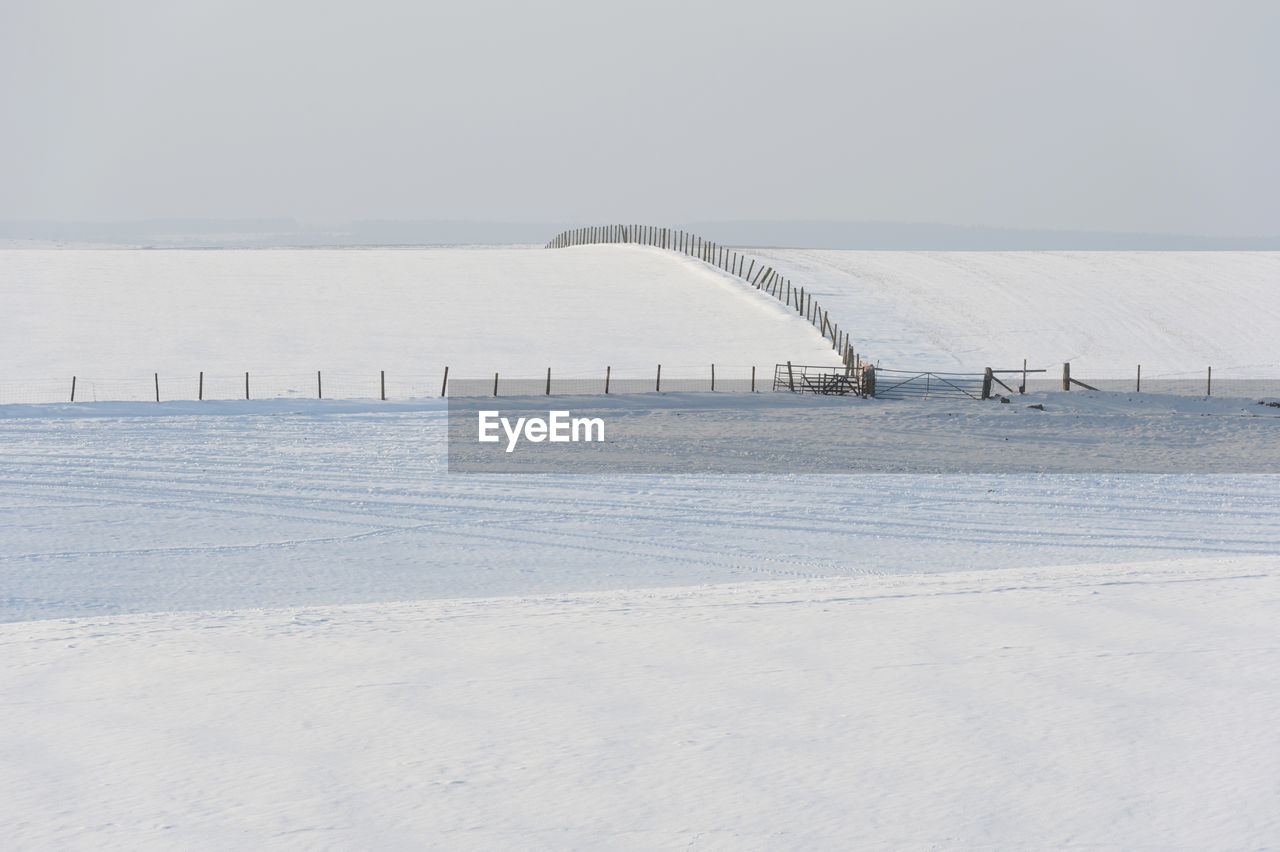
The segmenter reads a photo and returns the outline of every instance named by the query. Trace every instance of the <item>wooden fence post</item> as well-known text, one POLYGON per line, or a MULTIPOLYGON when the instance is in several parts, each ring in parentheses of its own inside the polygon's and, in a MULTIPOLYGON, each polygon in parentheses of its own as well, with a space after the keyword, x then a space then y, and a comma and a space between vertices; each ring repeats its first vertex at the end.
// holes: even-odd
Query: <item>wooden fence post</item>
POLYGON ((249 380, 249 372, 246 371, 245 376, 245 398, 246 400, 250 399, 249 380))
POLYGON ((606 366, 606 372, 605 387, 604 392, 606 395, 609 394, 610 380, 611 370, 611 366, 606 366))
POLYGON ((548 367, 547 372, 546 384, 545 395, 550 395, 551 385, 551 369, 552 368, 548 367))
POLYGON ((317 370, 317 399, 323 399, 322 390, 321 371, 317 370))
POLYGON ((981 395, 981 399, 985 400, 990 398, 993 374, 992 368, 988 366, 984 370, 981 395))
POLYGON ((154 378, 155 386, 155 401, 158 402, 160 401, 159 385, 158 380, 158 373, 153 374, 154 378))
POLYGON ((657 369, 657 375, 655 387, 655 392, 660 392, 661 368, 661 364, 658 364, 657 369))
POLYGON ((442 384, 440 397, 444 397, 446 395, 447 383, 448 379, 449 367, 446 365, 444 369, 444 374, 442 384))
POLYGON ((711 391, 714 392, 715 390, 715 366, 713 362, 711 365, 711 391))
POLYGON ((1019 390, 1020 394, 1026 394, 1027 372, 1027 361, 1024 357, 1023 361, 1022 376, 1022 381, 1019 390))
POLYGON ((202 402, 203 396, 203 371, 199 371, 198 388, 198 400, 202 402))
POLYGON ((795 389, 794 384, 794 377, 793 372, 792 363, 789 359, 787 363, 788 383, 790 391, 794 392, 795 389))
POLYGON ((756 392, 756 367, 757 366, 753 365, 751 375, 751 392, 756 392))
POLYGON ((1207 382, 1206 395, 1211 397, 1212 377, 1212 368, 1211 365, 1208 369, 1207 382))
POLYGON ((1063 362, 1062 386, 1064 391, 1070 391, 1070 362, 1063 362))
POLYGON ((1141 366, 1140 363, 1137 367, 1137 374, 1135 392, 1140 394, 1141 382, 1141 366))
POLYGON ((498 396, 498 386, 499 376, 498 372, 495 372, 494 382, 493 389, 493 396, 496 397, 498 396))
POLYGON ((385 378, 385 369, 380 372, 380 392, 381 400, 384 401, 386 400, 385 378))
POLYGON ((70 402, 74 403, 75 399, 76 378, 77 377, 73 376, 71 386, 70 402))

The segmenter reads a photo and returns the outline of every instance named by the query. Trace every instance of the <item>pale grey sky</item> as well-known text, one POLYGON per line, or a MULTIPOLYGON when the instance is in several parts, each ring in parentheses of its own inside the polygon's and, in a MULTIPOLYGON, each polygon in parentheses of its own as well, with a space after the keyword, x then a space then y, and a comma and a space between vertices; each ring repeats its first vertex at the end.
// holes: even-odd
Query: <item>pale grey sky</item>
POLYGON ((835 219, 1244 236, 1280 234, 1280 2, 1056 2, 756 2, 502 2, 495 0, 304 2, 261 0, 5 0, 0 13, 0 219, 115 220, 182 218, 291 218, 314 224, 362 219, 455 219, 550 222, 835 219))

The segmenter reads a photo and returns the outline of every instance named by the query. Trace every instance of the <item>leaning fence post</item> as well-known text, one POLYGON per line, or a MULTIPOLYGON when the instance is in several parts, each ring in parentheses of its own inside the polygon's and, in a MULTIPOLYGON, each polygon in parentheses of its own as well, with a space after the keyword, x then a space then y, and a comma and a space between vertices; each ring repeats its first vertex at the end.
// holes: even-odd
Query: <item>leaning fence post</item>
POLYGON ((609 394, 611 367, 612 366, 606 366, 606 373, 604 393, 609 394))
POLYGON ((443 397, 445 396, 446 392, 448 377, 449 367, 446 365, 444 369, 444 375, 443 377, 440 396, 443 397))
POLYGON ((497 398, 498 392, 498 386, 499 376, 498 372, 495 372, 494 382, 493 389, 493 396, 497 398))
POLYGON ((551 385, 551 369, 549 366, 547 370, 546 386, 545 395, 550 395, 551 385))
POLYGON ((657 375, 655 387, 655 392, 660 392, 661 370, 661 364, 657 364, 657 375))
POLYGON ((158 380, 158 373, 153 374, 154 378, 155 386, 155 401, 158 402, 160 401, 159 385, 158 380))
POLYGON ((77 377, 73 376, 71 386, 70 402, 74 403, 75 399, 76 378, 77 377))
POLYGON ((1062 387, 1065 392, 1070 390, 1070 362, 1064 362, 1063 366, 1062 383, 1062 387))
POLYGON ((321 371, 317 370, 317 399, 323 399, 322 390, 321 375, 321 371))

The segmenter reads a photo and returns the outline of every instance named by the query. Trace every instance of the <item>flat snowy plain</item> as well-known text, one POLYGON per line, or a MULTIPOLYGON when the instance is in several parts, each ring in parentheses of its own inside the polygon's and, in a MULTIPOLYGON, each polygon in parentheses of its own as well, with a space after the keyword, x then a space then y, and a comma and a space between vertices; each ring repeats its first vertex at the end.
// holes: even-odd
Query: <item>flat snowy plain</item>
MULTIPOLYGON (((446 474, 444 409, 439 402, 294 401, 0 406, 0 834, 9 848, 758 847, 1269 847, 1280 843, 1280 488, 1270 475, 478 475, 446 474)), ((637 361, 679 350, 690 365, 720 359, 695 330, 653 321, 653 339, 632 338, 630 288, 594 288, 597 278, 644 286, 644 266, 708 300, 706 309, 778 330, 763 361, 787 357, 793 335, 819 357, 825 346, 807 326, 723 277, 649 250, 598 248, 526 253, 547 280, 575 280, 580 315, 537 339, 564 346, 576 323, 602 362, 628 346, 637 361)), ((382 264, 479 265, 474 280, 493 294, 487 312, 386 317, 426 340, 455 335, 453 362, 520 364, 525 341, 491 331, 520 324, 501 306, 529 284, 513 249, 500 262, 482 252, 333 252, 353 290, 378 294, 382 264)), ((372 319, 292 314, 324 252, 239 252, 215 262, 271 270, 280 301, 243 326, 215 311, 225 335, 263 363, 285 355, 293 328, 326 329, 337 350, 368 351, 362 370, 396 355, 372 319)), ((142 270, 111 285, 126 296, 164 291, 150 256, 171 272, 194 257, 188 293, 201 294, 209 253, 0 253, 5 303, 65 307, 33 280, 81 297, 99 277, 100 254, 142 270)), ((38 312, 25 307, 27 348, 6 337, 6 375, 34 348, 116 375, 168 355, 182 370, 205 362, 180 345, 203 334, 188 318, 138 309, 170 342, 139 334, 140 356, 52 342, 38 312)), ((1173 405, 1194 440, 1254 412, 1254 399, 1173 405)), ((1145 345, 1176 353, 1199 315, 1142 329, 1145 345)), ((914 409, 844 403, 886 432, 904 427, 914 409)), ((1222 344, 1256 367, 1262 330, 1247 324, 1222 344)), ((1118 399, 1059 394, 1036 398, 1127 416, 1118 399)), ((111 340, 98 313, 56 333, 65 340, 111 340)), ((1255 317, 1276 316, 1277 296, 1248 279, 1255 317)), ((835 258, 823 286, 865 286, 842 269, 865 259, 835 258)), ((227 274, 221 304, 257 298, 259 278, 239 289, 227 274)), ((1273 276, 1272 255, 1215 260, 1273 276)), ((989 430, 1009 415, 994 405, 964 413, 989 430)), ((1074 343, 1079 327, 1054 329, 1050 313, 1039 333, 1074 343)), ((1167 280, 1172 263, 1136 280, 1167 280)), ((749 340, 734 358, 755 362, 749 340)))

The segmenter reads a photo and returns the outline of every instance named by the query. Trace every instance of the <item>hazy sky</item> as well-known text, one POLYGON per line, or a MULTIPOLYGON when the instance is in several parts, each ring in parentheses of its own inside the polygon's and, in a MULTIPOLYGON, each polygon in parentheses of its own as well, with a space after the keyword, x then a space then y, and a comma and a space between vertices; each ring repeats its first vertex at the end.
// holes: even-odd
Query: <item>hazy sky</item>
POLYGON ((1236 235, 1280 235, 1280 2, 1055 2, 809 2, 665 2, 433 0, 360 2, 5 0, 0 11, 0 219, 294 218, 309 225, 368 218, 672 222, 705 219, 844 219, 1236 235))

